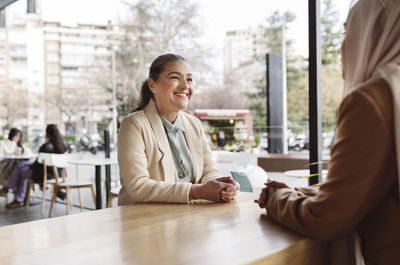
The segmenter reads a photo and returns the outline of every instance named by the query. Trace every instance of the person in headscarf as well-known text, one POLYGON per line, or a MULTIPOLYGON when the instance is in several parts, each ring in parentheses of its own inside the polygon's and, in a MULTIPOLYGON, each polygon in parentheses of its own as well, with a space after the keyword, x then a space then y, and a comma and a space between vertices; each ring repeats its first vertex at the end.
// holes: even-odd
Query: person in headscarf
POLYGON ((335 256, 331 250, 331 261, 336 264, 361 264, 363 258, 366 264, 383 264, 388 265, 400 263, 400 200, 399 196, 400 162, 400 0, 361 0, 354 3, 350 9, 345 25, 345 36, 341 49, 343 72, 345 83, 344 96, 338 111, 336 134, 331 151, 331 159, 327 181, 318 188, 297 188, 293 190, 283 183, 273 182, 267 183, 257 202, 261 208, 266 208, 268 216, 291 229, 316 239, 334 242, 330 245, 339 249, 336 243, 355 234, 359 236, 358 244, 347 244, 335 256), (350 249, 352 255, 342 255, 350 249), (357 255, 357 249, 361 250, 362 256, 357 255))

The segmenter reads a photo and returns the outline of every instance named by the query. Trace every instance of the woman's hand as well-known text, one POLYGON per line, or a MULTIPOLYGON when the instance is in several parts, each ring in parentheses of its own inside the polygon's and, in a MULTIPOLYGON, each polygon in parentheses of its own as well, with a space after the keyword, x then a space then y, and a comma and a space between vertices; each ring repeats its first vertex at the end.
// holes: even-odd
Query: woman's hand
POLYGON ((266 207, 269 196, 273 194, 277 189, 287 188, 291 188, 284 183, 276 181, 267 181, 269 182, 263 184, 266 186, 263 190, 262 190, 258 200, 253 201, 258 204, 260 208, 264 208, 266 207))
POLYGON ((264 183, 264 185, 270 188, 278 189, 285 188, 291 188, 285 184, 286 183, 276 181, 272 180, 274 181, 270 181, 266 183, 264 183))
POLYGON ((193 199, 204 199, 216 202, 221 202, 222 198, 221 194, 222 190, 228 190, 228 188, 232 188, 234 186, 232 183, 228 182, 219 181, 216 179, 212 179, 203 184, 193 184, 189 192, 189 197, 193 199))
POLYGON ((22 154, 22 150, 19 146, 14 153, 16 155, 21 155, 22 154))
POLYGON ((266 206, 268 195, 269 189, 270 188, 266 187, 264 188, 263 188, 261 192, 258 200, 254 200, 254 202, 258 204, 260 208, 265 208, 266 206))
POLYGON ((237 195, 240 191, 240 184, 236 182, 235 182, 233 178, 229 176, 225 177, 221 177, 216 179, 216 180, 227 183, 230 183, 234 186, 222 190, 220 196, 221 194, 221 199, 228 202, 234 200, 237 195))

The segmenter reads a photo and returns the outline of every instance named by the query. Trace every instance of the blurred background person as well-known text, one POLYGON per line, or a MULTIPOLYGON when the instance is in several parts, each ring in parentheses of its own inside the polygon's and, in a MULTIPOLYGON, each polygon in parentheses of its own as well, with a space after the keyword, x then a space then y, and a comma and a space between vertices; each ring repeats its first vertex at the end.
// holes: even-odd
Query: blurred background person
MULTIPOLYGON (((15 196, 13 202, 6 205, 6 208, 16 208, 24 206, 24 201, 26 193, 27 184, 30 178, 35 182, 41 184, 43 183, 43 177, 44 171, 43 164, 39 164, 37 160, 35 162, 27 161, 23 161, 17 164, 17 165, 13 170, 11 174, 7 184, 4 188, 14 190, 15 196)), ((39 149, 39 153, 51 153, 62 154, 66 152, 66 148, 64 144, 63 139, 56 125, 51 124, 46 127, 46 141, 39 149)), ((54 178, 52 167, 47 166, 47 178, 50 179, 54 178)), ((65 199, 65 193, 60 191, 57 195, 60 199, 65 199)), ((45 187, 43 187, 43 192, 45 192, 45 187)))
POLYGON ((12 128, 9 133, 8 138, 0 141, 0 159, 2 159, 5 155, 9 155, 13 154, 18 155, 23 153, 24 152, 24 148, 22 144, 22 132, 18 129, 16 128, 12 128))
POLYGON ((4 187, 8 180, 10 174, 18 161, 13 159, 3 159, 5 155, 20 155, 26 153, 24 152, 29 152, 29 149, 23 146, 22 141, 22 132, 16 128, 12 128, 9 133, 8 138, 0 141, 0 184, 3 188, 0 193, 4 195, 9 191, 4 187))

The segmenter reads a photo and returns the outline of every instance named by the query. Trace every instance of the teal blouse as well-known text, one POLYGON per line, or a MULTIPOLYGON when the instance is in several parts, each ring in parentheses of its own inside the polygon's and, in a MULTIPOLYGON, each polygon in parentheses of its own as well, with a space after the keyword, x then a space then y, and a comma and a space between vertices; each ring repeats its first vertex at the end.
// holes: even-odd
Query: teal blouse
POLYGON ((172 154, 176 170, 175 179, 176 177, 176 182, 187 182, 194 183, 195 179, 194 174, 193 162, 191 156, 184 134, 185 131, 181 120, 178 114, 176 120, 172 123, 171 123, 160 114, 161 119, 166 132, 172 154))

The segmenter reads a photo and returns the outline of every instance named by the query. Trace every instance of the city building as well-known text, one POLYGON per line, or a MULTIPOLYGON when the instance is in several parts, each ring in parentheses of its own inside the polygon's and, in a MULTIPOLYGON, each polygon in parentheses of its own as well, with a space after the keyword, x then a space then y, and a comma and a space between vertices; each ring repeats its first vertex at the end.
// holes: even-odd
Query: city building
POLYGON ((111 101, 111 92, 106 89, 107 85, 97 80, 96 76, 100 75, 98 66, 102 65, 103 69, 110 69, 111 53, 110 47, 113 31, 108 25, 92 25, 86 24, 64 25, 59 22, 45 21, 41 18, 40 5, 38 5, 35 13, 26 13, 26 2, 18 1, 5 8, 6 26, 0 29, 0 90, 2 97, 2 105, 0 109, 0 123, 1 129, 7 125, 21 128, 30 135, 42 132, 46 124, 52 123, 57 124, 63 133, 97 133, 99 123, 103 126, 108 125, 111 118, 111 113, 109 105, 111 101))
POLYGON ((98 68, 97 64, 109 65, 111 60, 110 42, 112 34, 107 26, 77 24, 79 25, 62 25, 57 22, 43 22, 44 64, 44 86, 45 94, 49 97, 46 101, 46 122, 64 124, 66 131, 73 133, 77 130, 84 129, 90 134, 97 132, 97 125, 102 122, 103 117, 109 117, 111 120, 109 105, 111 98, 111 93, 107 91, 103 84, 96 82, 96 77, 98 68))
POLYGON ((227 32, 224 41, 224 82, 225 86, 230 86, 235 83, 235 88, 243 92, 255 92, 254 81, 260 74, 265 72, 265 64, 263 59, 267 51, 264 39, 264 26, 259 26, 257 27, 249 27, 245 29, 240 29, 227 32))

